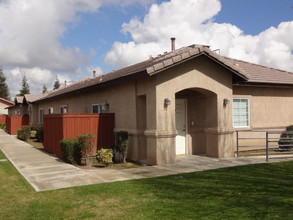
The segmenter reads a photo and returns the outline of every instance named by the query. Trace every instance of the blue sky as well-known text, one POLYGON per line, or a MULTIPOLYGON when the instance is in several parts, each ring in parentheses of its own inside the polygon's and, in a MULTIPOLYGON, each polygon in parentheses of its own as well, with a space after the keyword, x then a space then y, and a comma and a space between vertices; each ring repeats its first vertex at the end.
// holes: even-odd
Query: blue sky
POLYGON ((170 37, 176 37, 176 46, 180 47, 196 43, 210 45, 212 49, 220 49, 223 55, 293 72, 292 52, 293 48, 293 0, 167 0, 131 0, 127 1, 119 0, 53 0, 49 1, 29 0, 0 0, 0 57, 12 98, 20 88, 22 75, 27 75, 31 89, 31 93, 40 93, 42 86, 46 85, 50 90, 57 75, 61 82, 74 82, 89 77, 94 69, 101 74, 147 59, 149 55, 155 56, 160 53, 170 50, 170 37))
MULTIPOLYGON (((92 48, 95 50, 95 56, 92 57, 91 61, 91 65, 95 66, 99 66, 106 72, 108 72, 115 68, 111 65, 104 63, 104 55, 111 49, 113 42, 117 41, 122 42, 127 42, 132 40, 129 34, 121 33, 121 27, 123 23, 128 22, 134 17, 138 17, 141 21, 148 12, 149 7, 136 4, 123 8, 111 5, 101 7, 96 13, 80 13, 80 21, 74 26, 69 25, 70 28, 61 39, 62 45, 68 47, 72 47, 76 46, 80 47, 85 54, 89 53, 92 48)), ((239 28, 247 35, 256 35, 273 26, 276 27, 283 21, 293 21, 293 1, 289 0, 221 0, 222 8, 218 15, 214 16, 214 21, 218 23, 230 23, 237 26, 239 28)), ((158 4, 165 2, 161 0, 155 2, 158 4)))

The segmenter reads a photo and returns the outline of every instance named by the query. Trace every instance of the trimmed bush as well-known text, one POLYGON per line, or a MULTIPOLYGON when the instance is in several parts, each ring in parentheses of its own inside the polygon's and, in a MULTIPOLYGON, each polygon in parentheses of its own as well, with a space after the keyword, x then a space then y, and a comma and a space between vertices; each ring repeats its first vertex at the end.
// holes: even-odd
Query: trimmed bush
POLYGON ((282 132, 281 136, 280 134, 280 140, 278 142, 280 150, 281 149, 288 149, 288 150, 292 148, 293 148, 293 133, 291 134, 285 133, 289 131, 292 132, 293 132, 293 125, 291 125, 287 127, 285 132, 282 132), (292 146, 287 146, 290 145, 292 146))
POLYGON ((17 130, 17 138, 23 141, 28 141, 28 140, 30 137, 30 128, 28 127, 22 127, 22 128, 17 130))
POLYGON ((114 161, 117 163, 124 163, 126 162, 126 158, 128 149, 128 132, 126 131, 118 131, 120 132, 116 132, 115 137, 115 145, 113 150, 114 154, 114 161))
POLYGON ((44 129, 43 124, 39 124, 36 128, 37 134, 36 132, 36 137, 39 142, 43 142, 44 138, 44 129))
POLYGON ((80 146, 77 139, 62 139, 59 144, 60 144, 62 157, 62 160, 67 163, 74 164, 80 164, 82 156, 80 146))
POLYGON ((77 137, 77 138, 80 150, 81 150, 82 155, 85 159, 86 165, 89 166, 92 164, 92 158, 93 140, 93 135, 91 134, 82 134, 77 137))
POLYGON ((106 166, 107 166, 112 163, 113 154, 111 149, 105 149, 101 148, 101 149, 97 151, 97 154, 96 159, 97 159, 99 163, 104 164, 106 166))

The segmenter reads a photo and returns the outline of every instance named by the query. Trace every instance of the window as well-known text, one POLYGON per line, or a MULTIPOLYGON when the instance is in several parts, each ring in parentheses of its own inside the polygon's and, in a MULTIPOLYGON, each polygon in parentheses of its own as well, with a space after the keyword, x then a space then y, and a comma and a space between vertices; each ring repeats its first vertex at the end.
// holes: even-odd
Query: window
POLYGON ((53 107, 49 107, 51 108, 48 108, 48 112, 49 116, 51 114, 53 114, 53 107))
POLYGON ((41 109, 39 111, 40 115, 39 113, 40 118, 39 120, 41 124, 42 122, 43 124, 43 119, 44 111, 45 110, 41 109))
POLYGON ((234 127, 249 127, 249 100, 245 98, 234 98, 233 101, 233 123, 234 127))
POLYGON ((108 112, 107 105, 108 104, 93 104, 92 107, 92 113, 106 113, 108 112))
POLYGON ((66 114, 67 112, 67 106, 61 106, 60 109, 61 114, 66 114))

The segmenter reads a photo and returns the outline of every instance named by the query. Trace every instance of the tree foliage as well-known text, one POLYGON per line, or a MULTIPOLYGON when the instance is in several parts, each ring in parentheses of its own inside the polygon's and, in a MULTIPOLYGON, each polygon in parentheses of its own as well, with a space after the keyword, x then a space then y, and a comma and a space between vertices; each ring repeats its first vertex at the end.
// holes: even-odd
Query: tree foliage
POLYGON ((42 93, 45 94, 43 93, 47 92, 47 88, 46 85, 43 85, 43 88, 42 93))
POLYGON ((20 91, 19 89, 19 94, 17 94, 18 96, 22 96, 26 94, 30 94, 30 90, 29 85, 27 81, 25 74, 22 80, 22 87, 20 91))
POLYGON ((60 87, 60 83, 58 78, 56 76, 56 78, 53 88, 55 90, 59 88, 60 87))
POLYGON ((6 78, 2 70, 2 68, 0 68, 0 98, 3 98, 8 100, 10 99, 9 94, 9 90, 6 82, 6 78))

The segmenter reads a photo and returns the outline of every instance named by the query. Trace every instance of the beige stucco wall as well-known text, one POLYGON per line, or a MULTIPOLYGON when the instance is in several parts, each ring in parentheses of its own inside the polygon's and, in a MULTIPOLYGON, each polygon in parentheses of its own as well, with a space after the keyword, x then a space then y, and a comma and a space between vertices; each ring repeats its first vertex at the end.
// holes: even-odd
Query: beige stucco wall
POLYGON ((0 114, 8 114, 8 109, 4 109, 10 105, 5 104, 0 101, 0 114))
MULTIPOLYGON (((238 98, 249 98, 250 122, 250 126, 247 128, 234 128, 237 130, 275 130, 280 131, 285 130, 286 126, 293 125, 293 88, 277 87, 263 87, 241 86, 233 86, 233 97, 238 98)), ((253 131, 248 133, 240 133, 240 138, 265 138, 265 132, 260 132, 254 133, 253 131)), ((241 140, 239 145, 265 145, 265 140, 241 140)), ((234 135, 234 148, 236 151, 236 132, 234 135)), ((281 135, 277 134, 271 137, 277 138, 281 135)), ((249 149, 254 149, 252 148, 246 148, 249 149)), ((244 148, 240 149, 243 150, 244 148)))
POLYGON ((235 97, 248 98, 250 103, 250 129, 276 128, 283 127, 293 124, 293 88, 262 87, 235 86, 233 88, 233 96, 235 97))
MULTIPOLYGON (((204 122, 197 121, 198 114, 192 108, 197 109, 196 103, 192 103, 191 99, 188 104, 189 112, 187 122, 189 126, 189 144, 188 149, 192 149, 193 139, 197 139, 201 135, 205 141, 200 143, 208 145, 203 153, 212 156, 223 157, 232 156, 232 135, 233 131, 232 126, 231 113, 232 109, 230 105, 225 108, 223 106, 223 98, 232 99, 232 77, 231 73, 212 61, 202 57, 157 74, 150 79, 147 97, 147 103, 148 109, 147 118, 148 120, 146 133, 147 139, 147 147, 148 163, 153 164, 157 164, 170 163, 175 161, 175 137, 177 133, 176 129, 175 106, 176 93, 186 89, 192 89, 198 91, 202 89, 212 91, 205 95, 204 101, 206 104, 198 111, 207 113, 204 122), (164 98, 170 98, 171 104, 168 108, 164 108, 164 98), (169 155, 167 161, 159 155, 169 155), (191 127, 191 120, 195 121, 194 127, 191 127)), ((191 154, 195 152, 191 150, 187 153, 191 154)))

